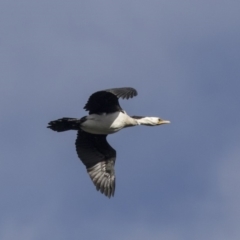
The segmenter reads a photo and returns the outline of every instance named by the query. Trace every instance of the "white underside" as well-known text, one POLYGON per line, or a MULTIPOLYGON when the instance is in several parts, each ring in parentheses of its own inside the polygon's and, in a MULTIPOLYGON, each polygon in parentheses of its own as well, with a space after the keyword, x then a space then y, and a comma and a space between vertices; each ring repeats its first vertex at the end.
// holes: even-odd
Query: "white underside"
POLYGON ((116 113, 97 115, 99 114, 92 114, 88 116, 87 115, 87 120, 83 123, 81 124, 81 128, 85 131, 94 134, 111 134, 116 132, 120 130, 125 127, 132 126, 136 125, 136 124, 132 118, 130 117, 125 113, 119 112, 114 112, 116 113))

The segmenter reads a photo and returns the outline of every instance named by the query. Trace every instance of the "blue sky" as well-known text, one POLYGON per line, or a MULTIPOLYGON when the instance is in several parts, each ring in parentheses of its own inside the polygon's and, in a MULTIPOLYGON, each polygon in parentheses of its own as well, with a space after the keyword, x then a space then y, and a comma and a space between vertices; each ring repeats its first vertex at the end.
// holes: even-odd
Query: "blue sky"
POLYGON ((0 5, 0 146, 0 181, 1 193, 0 240, 84 239, 179 240, 223 240, 227 239, 236 240, 240 239, 240 189, 240 147, 240 97, 239 93, 240 85, 240 26, 240 1, 153 1, 67 1, 1 0, 0 5), (135 87, 140 95, 130 100, 121 100, 120 105, 131 115, 157 116, 170 120, 171 124, 153 128, 140 126, 126 129, 108 137, 108 141, 117 151, 116 173, 117 181, 115 198, 109 199, 96 191, 83 165, 77 157, 74 144, 76 136, 75 132, 56 133, 46 128, 48 121, 63 117, 81 117, 87 114, 83 108, 90 94, 101 89, 126 86, 135 87))

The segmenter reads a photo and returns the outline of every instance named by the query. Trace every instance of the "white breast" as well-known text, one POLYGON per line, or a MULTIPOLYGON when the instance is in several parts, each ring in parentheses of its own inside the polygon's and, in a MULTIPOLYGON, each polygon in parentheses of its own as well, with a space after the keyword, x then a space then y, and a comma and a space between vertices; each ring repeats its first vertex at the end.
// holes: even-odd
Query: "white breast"
POLYGON ((114 133, 120 130, 126 126, 127 122, 130 117, 126 114, 121 112, 114 112, 116 113, 104 114, 100 115, 96 114, 92 114, 88 116, 87 115, 87 120, 83 123, 81 124, 81 128, 85 131, 94 134, 109 134, 114 133))

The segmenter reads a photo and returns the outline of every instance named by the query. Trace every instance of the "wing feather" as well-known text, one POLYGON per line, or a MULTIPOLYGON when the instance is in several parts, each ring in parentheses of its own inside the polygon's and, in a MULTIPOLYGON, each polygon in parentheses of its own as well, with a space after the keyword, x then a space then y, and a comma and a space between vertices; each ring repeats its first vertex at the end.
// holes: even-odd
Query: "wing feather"
POLYGON ((118 99, 120 98, 127 99, 137 96, 137 91, 133 88, 127 87, 123 87, 125 88, 118 88, 108 89, 100 91, 94 93, 89 97, 88 101, 84 107, 85 110, 89 111, 89 114, 93 114, 93 113, 97 114, 106 113, 110 113, 118 111, 122 111, 122 109, 119 103, 118 99))
POLYGON ((104 194, 108 197, 114 196, 115 188, 115 172, 114 168, 116 157, 116 152, 108 143, 106 139, 107 135, 96 135, 85 132, 79 129, 76 141, 76 148, 78 156, 86 167, 87 171, 97 190, 104 194))
POLYGON ((104 90, 107 92, 110 92, 117 96, 117 98, 121 98, 125 99, 126 97, 126 99, 133 98, 135 96, 137 96, 137 91, 133 88, 127 87, 123 87, 125 88, 116 88, 104 90))

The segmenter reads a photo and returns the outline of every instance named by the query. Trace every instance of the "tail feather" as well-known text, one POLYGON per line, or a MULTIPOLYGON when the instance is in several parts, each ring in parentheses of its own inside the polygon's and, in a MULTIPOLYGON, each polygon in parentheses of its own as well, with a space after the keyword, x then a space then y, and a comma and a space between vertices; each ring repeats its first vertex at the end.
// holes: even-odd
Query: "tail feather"
POLYGON ((63 118, 49 122, 47 128, 49 128, 53 130, 54 131, 61 132, 71 130, 79 130, 80 128, 80 119, 72 118, 63 118))

